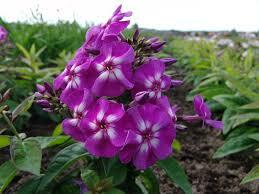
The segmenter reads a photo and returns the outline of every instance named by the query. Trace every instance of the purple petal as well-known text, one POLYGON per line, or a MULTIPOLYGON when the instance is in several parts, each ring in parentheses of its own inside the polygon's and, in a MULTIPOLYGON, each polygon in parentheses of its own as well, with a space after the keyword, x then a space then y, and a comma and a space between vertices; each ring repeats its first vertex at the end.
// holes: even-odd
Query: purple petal
POLYGON ((221 130, 225 127, 224 126, 222 121, 212 120, 208 119, 210 120, 205 120, 205 123, 209 125, 214 128, 218 129, 222 129, 221 130))

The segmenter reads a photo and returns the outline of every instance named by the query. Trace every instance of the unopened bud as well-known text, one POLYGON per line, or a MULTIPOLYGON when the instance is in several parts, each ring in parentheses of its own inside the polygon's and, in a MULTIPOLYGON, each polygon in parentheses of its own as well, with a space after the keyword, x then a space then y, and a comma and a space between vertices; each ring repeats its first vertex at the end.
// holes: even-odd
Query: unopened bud
POLYGON ((140 31, 139 33, 139 29, 135 29, 137 30, 134 32, 133 38, 133 42, 136 43, 139 37, 140 31))
POLYGON ((46 90, 46 89, 43 85, 37 84, 36 85, 37 89, 40 93, 44 93, 46 90))
POLYGON ((181 86, 180 85, 184 82, 182 80, 171 80, 171 85, 175 87, 181 86))
POLYGON ((168 66, 177 62, 177 60, 173 58, 161 58, 163 59, 159 59, 167 66, 168 66))

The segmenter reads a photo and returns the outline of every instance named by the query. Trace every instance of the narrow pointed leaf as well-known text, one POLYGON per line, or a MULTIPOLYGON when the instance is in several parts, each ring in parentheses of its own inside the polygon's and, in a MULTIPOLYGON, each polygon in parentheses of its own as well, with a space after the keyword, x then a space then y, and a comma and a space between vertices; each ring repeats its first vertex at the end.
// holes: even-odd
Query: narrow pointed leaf
POLYGON ((13 179, 16 175, 18 171, 14 165, 11 161, 8 161, 4 163, 0 166, 0 192, 1 194, 4 190, 13 179))

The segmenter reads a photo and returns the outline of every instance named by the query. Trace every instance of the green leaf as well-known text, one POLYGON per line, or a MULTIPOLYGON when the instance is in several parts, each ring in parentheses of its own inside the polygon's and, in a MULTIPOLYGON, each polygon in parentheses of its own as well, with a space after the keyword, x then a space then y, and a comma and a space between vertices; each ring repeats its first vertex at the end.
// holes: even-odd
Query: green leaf
POLYGON ((62 124, 61 123, 58 125, 57 126, 54 130, 52 136, 58 136, 62 134, 63 133, 62 124))
POLYGON ((54 146, 59 145, 67 141, 69 138, 68 136, 62 135, 64 136, 49 137, 45 137, 43 136, 31 137, 27 139, 34 140, 35 140, 39 142, 41 147, 41 149, 43 149, 54 146))
POLYGON ((255 101, 249 104, 244 105, 239 108, 244 109, 259 109, 259 100, 257 101, 255 101))
POLYGON ((106 177, 112 177, 113 181, 113 185, 116 186, 124 182, 126 178, 127 174, 127 169, 125 165, 121 164, 121 162, 117 159, 119 158, 112 158, 114 159, 109 159, 108 162, 107 169, 107 173, 106 177))
POLYGON ((72 164, 79 159, 83 157, 88 155, 82 144, 78 143, 75 143, 63 149, 59 152, 58 152, 49 165, 45 174, 42 178, 41 182, 38 188, 38 191, 42 191, 47 187, 49 183, 51 183, 56 176, 57 176, 72 164))
POLYGON ((241 184, 244 184, 252 181, 257 180, 259 179, 259 165, 255 165, 257 166, 253 167, 251 171, 245 176, 241 182, 241 184))
MULTIPOLYGON (((33 177, 33 178, 22 184, 23 185, 19 188, 18 193, 19 194, 36 194, 36 192, 41 180, 41 177, 33 177)), ((50 192, 46 191, 44 191, 44 194, 51 194, 50 192)))
POLYGON ((21 114, 27 111, 31 106, 34 100, 34 95, 31 96, 27 98, 20 104, 16 107, 12 113, 12 120, 15 120, 16 117, 21 114))
POLYGON ((238 96, 231 95, 227 95, 223 94, 225 95, 218 95, 213 97, 214 101, 215 100, 229 109, 235 109, 240 106, 248 102, 247 100, 242 97, 238 96))
POLYGON ((248 135, 248 137, 259 142, 259 133, 253 133, 255 134, 248 135))
POLYGON ((230 138, 224 142, 224 143, 216 152, 213 156, 213 158, 221 158, 226 156, 232 154, 245 150, 254 146, 257 144, 256 141, 255 141, 248 137, 250 136, 247 134, 246 134, 239 136, 230 138))
POLYGON ((11 145, 10 149, 11 153, 11 157, 14 162, 15 166, 21 170, 30 172, 34 174, 39 176, 40 175, 41 161, 42 157, 42 153, 40 145, 38 141, 31 139, 26 139, 23 141, 14 139, 11 141, 11 145))
POLYGON ((100 179, 96 172, 94 170, 88 169, 84 169, 83 171, 82 169, 81 176, 81 177, 86 186, 91 190, 94 190, 97 184, 99 183, 100 179))
POLYGON ((0 168, 0 192, 1 194, 4 190, 6 188, 16 175, 18 171, 17 170, 13 163, 11 161, 7 161, 1 165, 0 168))
POLYGON ((7 135, 0 135, 0 149, 5 147, 9 146, 11 141, 10 142, 10 137, 7 135))
POLYGON ((187 177, 183 169, 182 168, 174 158, 168 158, 164 160, 158 162, 158 166, 163 169, 164 169, 167 174, 171 179, 174 183, 175 183, 187 194, 192 194, 192 189, 187 177))
POLYGON ((232 117, 231 116, 231 121, 232 119, 234 123, 233 124, 233 128, 234 128, 240 125, 250 121, 259 120, 259 113, 255 113, 257 112, 253 113, 249 113, 239 114, 232 117))
POLYGON ((124 192, 116 188, 113 188, 107 191, 103 192, 103 194, 126 194, 124 192))
POLYGON ((236 114, 236 113, 237 112, 232 109, 226 109, 224 112, 222 119, 224 125, 223 134, 226 134, 231 130, 234 123, 234 121, 230 119, 232 116, 236 114))
POLYGON ((145 187, 145 190, 147 190, 149 194, 159 194, 159 185, 158 181, 156 177, 151 169, 149 169, 145 170, 143 173, 139 174, 141 175, 139 176, 143 186, 145 187))

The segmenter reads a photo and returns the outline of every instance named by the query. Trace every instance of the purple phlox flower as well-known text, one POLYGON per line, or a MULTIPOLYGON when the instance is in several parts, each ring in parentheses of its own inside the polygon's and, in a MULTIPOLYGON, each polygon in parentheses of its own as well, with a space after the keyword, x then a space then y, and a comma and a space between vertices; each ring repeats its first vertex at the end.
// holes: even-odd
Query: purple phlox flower
POLYGON ((71 65, 67 66, 63 72, 54 80, 54 86, 57 91, 57 89, 61 89, 63 90, 61 94, 60 98, 62 102, 67 103, 69 100, 68 95, 74 90, 84 90, 85 88, 89 88, 91 87, 91 83, 89 79, 88 78, 88 69, 90 65, 91 64, 87 62, 80 65, 76 65, 78 64, 74 61, 73 65, 71 65))
POLYGON ((163 46, 166 42, 164 41, 160 41, 158 37, 153 37, 149 39, 146 41, 146 42, 154 52, 158 52, 162 50, 163 46))
POLYGON ((123 105, 115 102, 106 100, 107 99, 100 98, 92 107, 87 113, 85 117, 81 123, 81 127, 86 135, 87 137, 85 141, 85 146, 89 153, 95 156, 104 157, 112 157, 116 155, 123 144, 125 140, 124 132, 123 130, 124 128, 117 125, 118 121, 123 117, 125 111, 123 105))
POLYGON ((8 31, 2 26, 0 26, 0 44, 2 41, 2 43, 6 41, 8 36, 8 31))
POLYGON ((168 66, 177 62, 177 60, 173 58, 161 58, 160 60, 164 63, 165 63, 166 66, 168 66))
POLYGON ((166 91, 170 88, 171 84, 171 78, 168 76, 164 74, 165 68, 165 64, 160 61, 160 60, 156 59, 152 59, 147 61, 136 70, 134 77, 135 85, 132 92, 134 96, 137 96, 141 95, 137 93, 141 92, 141 93, 145 92, 148 93, 148 98, 153 99, 160 98, 162 96, 162 92, 166 91))
POLYGON ((205 123, 209 125, 214 128, 221 129, 223 129, 223 123, 222 121, 214 120, 211 119, 211 111, 207 104, 205 103, 204 98, 200 95, 196 95, 194 98, 194 108, 196 115, 184 116, 182 118, 187 121, 192 122, 192 121, 201 120, 205 123))
POLYGON ((122 20, 126 17, 130 17, 132 14, 132 12, 121 12, 121 6, 122 8, 121 4, 114 12, 111 18, 104 24, 96 26, 91 27, 86 34, 86 39, 85 44, 84 46, 89 49, 89 48, 93 49, 99 49, 101 46, 103 42, 114 40, 120 40, 120 33, 129 25, 130 21, 128 20, 122 20))
POLYGON ((88 191, 87 187, 84 182, 80 179, 78 180, 74 180, 74 183, 80 187, 80 194, 86 194, 88 191))
POLYGON ((133 79, 132 65, 134 58, 134 51, 132 47, 128 44, 123 42, 114 42, 109 44, 105 44, 102 46, 100 55, 96 57, 91 66, 94 71, 91 75, 96 77, 92 89, 93 93, 97 96, 108 96, 112 97, 121 95, 125 90, 133 88, 132 77, 133 79))
POLYGON ((76 90, 70 93, 69 97, 70 99, 69 103, 67 104, 70 109, 72 113, 72 118, 65 119, 62 123, 62 128, 63 126, 64 133, 70 136, 74 139, 81 142, 84 142, 86 138, 84 131, 81 129, 80 124, 81 120, 84 118, 88 111, 88 107, 89 109, 94 100, 93 96, 89 90, 87 89, 82 90, 76 90))
POLYGON ((172 153, 172 149, 171 145, 175 136, 175 130, 174 125, 168 113, 166 112, 158 106, 152 104, 146 103, 146 104, 133 107, 129 109, 119 123, 121 124, 126 131, 126 136, 124 145, 119 154, 120 160, 124 163, 128 163, 132 160, 134 165, 137 169, 145 169, 154 164, 157 160, 161 160, 166 158, 172 153))

